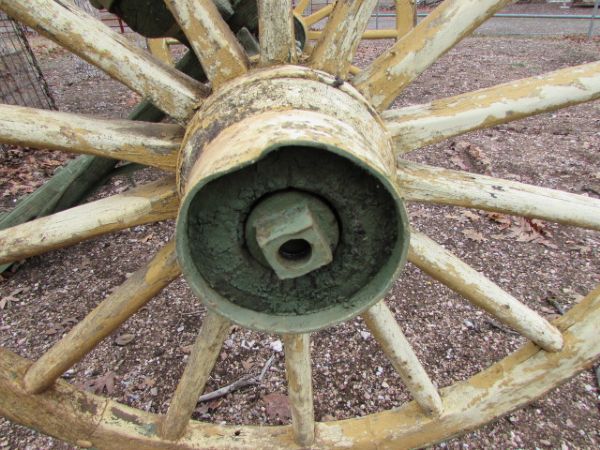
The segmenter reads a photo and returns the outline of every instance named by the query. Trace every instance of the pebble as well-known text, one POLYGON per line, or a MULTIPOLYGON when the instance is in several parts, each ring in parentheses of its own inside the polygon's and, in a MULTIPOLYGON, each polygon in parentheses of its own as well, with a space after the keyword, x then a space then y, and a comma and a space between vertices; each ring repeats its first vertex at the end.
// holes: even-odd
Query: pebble
POLYGON ((365 341, 369 339, 371 336, 371 334, 369 332, 365 331, 360 331, 361 336, 365 341))
POLYGON ((271 342, 269 346, 273 351, 278 352, 278 353, 283 351, 283 345, 281 341, 280 340, 276 340, 276 341, 271 342))

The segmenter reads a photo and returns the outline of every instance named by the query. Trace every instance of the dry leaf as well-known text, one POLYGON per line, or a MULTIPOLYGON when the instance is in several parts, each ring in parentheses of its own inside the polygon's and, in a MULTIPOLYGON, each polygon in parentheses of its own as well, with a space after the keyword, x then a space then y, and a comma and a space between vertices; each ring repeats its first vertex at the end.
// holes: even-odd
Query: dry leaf
POLYGON ((464 217, 472 221, 476 221, 480 220, 480 216, 478 214, 471 212, 473 211, 465 210, 467 211, 462 211, 460 214, 464 217))
POLYGON ((0 300, 0 310, 4 310, 11 303, 16 303, 20 301, 20 299, 15 296, 19 294, 28 291, 24 288, 19 288, 14 290, 9 294, 1 299, 0 300))
POLYGON ((183 353, 188 354, 190 353, 193 347, 193 344, 188 344, 190 345, 181 346, 180 349, 183 353))
POLYGON ((505 229, 509 228, 512 224, 513 223, 511 217, 508 216, 504 214, 498 213, 492 212, 494 213, 486 213, 486 216, 491 220, 499 224, 501 229, 505 229))
POLYGON ((469 221, 465 216, 453 214, 446 214, 444 217, 448 219, 455 220, 463 224, 468 222, 469 221))
POLYGON ((467 165, 461 157, 457 155, 453 155, 450 159, 451 162, 458 167, 463 170, 468 171, 469 169, 468 165, 467 165))
POLYGON ((253 361, 250 359, 249 359, 242 361, 241 364, 245 371, 249 371, 253 366, 253 361))
POLYGON ((128 344, 134 340, 135 336, 135 335, 127 333, 118 336, 115 340, 115 344, 119 346, 124 346, 128 344))
POLYGON ((483 234, 472 229, 467 229, 462 231, 463 235, 469 239, 478 242, 484 242, 488 239, 484 237, 483 234))
POLYGON ((114 392, 115 376, 114 372, 110 371, 104 375, 97 378, 93 380, 89 380, 83 383, 81 387, 87 391, 92 392, 98 395, 103 394, 105 390, 106 395, 110 395, 114 392))
POLYGON ((282 420, 286 420, 291 418, 291 415, 288 397, 286 395, 279 393, 272 393, 264 396, 262 399, 264 401, 267 415, 272 419, 278 418, 282 420))

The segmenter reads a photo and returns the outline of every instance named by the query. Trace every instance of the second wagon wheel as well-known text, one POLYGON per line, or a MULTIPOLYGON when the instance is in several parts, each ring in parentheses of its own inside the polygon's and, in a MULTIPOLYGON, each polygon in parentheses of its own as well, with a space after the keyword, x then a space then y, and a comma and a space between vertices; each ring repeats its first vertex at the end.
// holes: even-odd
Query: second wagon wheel
POLYGON ((178 217, 173 239, 33 364, 5 349, 0 350, 0 412, 7 418, 82 447, 178 449, 225 448, 400 448, 425 446, 487 422, 538 397, 591 364, 599 354, 600 290, 596 289, 558 321, 550 323, 408 223, 404 202, 421 202, 463 206, 536 218, 600 230, 600 200, 495 178, 412 163, 397 157, 416 148, 473 130, 598 98, 600 94, 600 63, 595 62, 411 108, 386 110, 397 95, 433 62, 509 1, 446 0, 412 31, 348 83, 343 81, 376 1, 338 2, 312 54, 297 55, 290 1, 259 0, 260 58, 250 62, 210 0, 166 0, 211 81, 209 88, 160 63, 67 2, 48 0, 0 0, 0 9, 41 32, 152 101, 179 124, 151 124, 111 120, 0 105, 0 142, 102 155, 159 167, 176 176, 0 232, 0 263, 17 260, 131 226, 178 217), (58 378, 181 273, 209 311, 165 416, 152 414, 76 389, 58 378), (532 342, 466 381, 437 391, 382 299, 407 260, 532 342), (361 314, 415 400, 399 408, 348 420, 318 423, 314 422, 309 333, 344 321, 361 314), (232 323, 281 335, 285 348, 288 389, 292 414, 291 426, 225 426, 189 420, 232 323))

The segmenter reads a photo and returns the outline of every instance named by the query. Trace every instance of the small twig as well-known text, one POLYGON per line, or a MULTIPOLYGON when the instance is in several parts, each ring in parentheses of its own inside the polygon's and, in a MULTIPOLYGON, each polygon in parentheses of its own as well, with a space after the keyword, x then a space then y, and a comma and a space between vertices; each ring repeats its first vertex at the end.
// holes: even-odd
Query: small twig
POLYGON ((600 365, 599 365, 595 368, 595 372, 597 384, 599 389, 600 389, 600 365))
POLYGON ((564 307, 553 298, 551 297, 549 297, 545 299, 550 305, 554 307, 554 308, 560 315, 564 315, 565 314, 565 310, 564 307))
POLYGON ((487 323, 494 328, 495 328, 503 332, 516 335, 519 335, 519 333, 512 330, 501 325, 490 319, 486 318, 485 317, 485 322, 487 323))
POLYGON ((253 376, 247 375, 226 386, 223 387, 216 390, 200 396, 198 400, 198 403, 209 401, 226 395, 236 390, 242 389, 242 388, 254 385, 259 385, 264 378, 275 357, 274 353, 266 362, 259 375, 253 376))

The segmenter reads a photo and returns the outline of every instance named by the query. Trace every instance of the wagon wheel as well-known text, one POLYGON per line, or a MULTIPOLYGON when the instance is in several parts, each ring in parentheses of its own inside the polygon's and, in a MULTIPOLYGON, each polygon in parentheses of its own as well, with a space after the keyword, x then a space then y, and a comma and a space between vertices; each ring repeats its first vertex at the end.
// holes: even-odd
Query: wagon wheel
POLYGON ((348 448, 398 448, 423 446, 473 428, 534 399, 591 364, 600 352, 596 328, 600 320, 600 289, 595 290, 553 325, 423 234, 408 227, 404 201, 457 205, 553 221, 600 230, 600 200, 494 178, 416 164, 395 157, 430 143, 471 131, 600 97, 600 63, 595 62, 414 107, 385 111, 397 95, 435 60, 509 1, 485 0, 471 2, 447 0, 409 34, 349 82, 343 81, 375 1, 338 2, 321 39, 309 57, 296 57, 290 1, 260 0, 260 60, 250 63, 209 0, 166 0, 211 80, 211 90, 154 59, 69 4, 51 0, 0 0, 0 8, 107 72, 169 113, 180 125, 92 119, 82 116, 10 106, 0 106, 0 142, 108 156, 158 167, 177 176, 0 232, 0 262, 13 261, 109 232, 177 216, 175 238, 33 364, 7 350, 0 350, 0 412, 9 419, 84 447, 113 448, 348 448), (58 378, 181 273, 209 311, 165 416, 151 414, 78 390, 58 378), (437 392, 382 298, 407 260, 533 342, 469 379, 437 392), (361 314, 415 399, 399 408, 350 420, 314 423, 308 333, 345 320, 361 314), (232 322, 283 336, 293 425, 276 427, 224 426, 189 420, 232 322))

